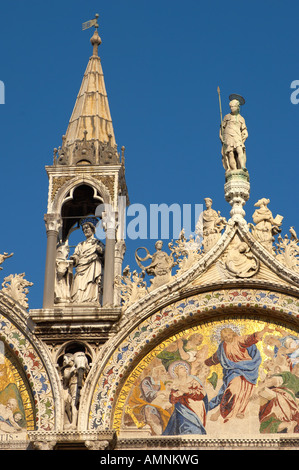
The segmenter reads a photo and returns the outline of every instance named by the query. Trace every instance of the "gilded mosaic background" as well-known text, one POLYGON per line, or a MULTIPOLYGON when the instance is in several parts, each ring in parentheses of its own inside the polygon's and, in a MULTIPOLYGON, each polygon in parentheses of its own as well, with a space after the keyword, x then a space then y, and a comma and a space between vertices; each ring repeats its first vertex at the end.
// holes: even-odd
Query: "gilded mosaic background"
POLYGON ((32 399, 28 391, 27 386, 26 379, 20 374, 18 365, 14 357, 4 345, 4 343, 0 342, 0 429, 0 435, 6 434, 19 433, 27 431, 34 430, 34 425, 35 419, 33 410, 32 399))
POLYGON ((114 428, 121 432, 138 430, 152 436, 159 435, 168 436, 190 434, 217 436, 231 434, 299 433, 299 337, 295 332, 278 324, 272 324, 253 319, 228 319, 200 324, 173 336, 156 347, 142 360, 129 376, 118 397, 114 415, 114 428))

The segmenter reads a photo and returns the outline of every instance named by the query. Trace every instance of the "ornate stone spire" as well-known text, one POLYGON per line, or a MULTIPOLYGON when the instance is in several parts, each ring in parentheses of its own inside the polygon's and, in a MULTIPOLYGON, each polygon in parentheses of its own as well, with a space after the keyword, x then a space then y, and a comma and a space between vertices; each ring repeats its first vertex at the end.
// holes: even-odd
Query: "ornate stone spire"
MULTIPOLYGON (((89 60, 73 110, 66 132, 63 138, 62 148, 58 151, 58 163, 63 164, 77 164, 79 160, 84 161, 84 156, 88 157, 89 163, 96 164, 100 163, 99 155, 102 149, 108 145, 111 153, 116 155, 116 145, 114 132, 101 62, 98 52, 98 48, 102 41, 97 31, 98 25, 96 21, 93 25, 95 29, 94 33, 90 40, 93 47, 93 53, 89 60)), ((115 158, 112 158, 115 164, 115 158)))

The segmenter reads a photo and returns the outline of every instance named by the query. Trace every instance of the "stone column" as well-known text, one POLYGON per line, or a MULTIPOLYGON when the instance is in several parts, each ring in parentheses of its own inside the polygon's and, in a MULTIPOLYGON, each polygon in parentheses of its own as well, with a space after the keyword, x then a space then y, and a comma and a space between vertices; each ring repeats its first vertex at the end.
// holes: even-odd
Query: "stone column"
POLYGON ((103 295, 103 307, 113 306, 114 302, 114 293, 115 261, 115 250, 116 228, 115 213, 108 214, 107 213, 103 215, 103 226, 106 232, 105 258, 104 263, 103 295))
POLYGON ((52 308, 54 305, 55 274, 56 268, 56 253, 58 234, 62 224, 59 214, 45 214, 44 218, 46 226, 47 238, 47 250, 46 257, 45 276, 44 287, 43 308, 52 308))
MULTIPOLYGON (((115 277, 121 277, 122 275, 122 264, 126 249, 126 245, 124 241, 125 240, 119 240, 116 242, 115 251, 115 274, 114 272, 115 277)), ((114 289, 114 301, 115 305, 119 306, 121 301, 120 293, 120 289, 114 289)))
POLYGON ((227 202, 229 202, 232 207, 230 214, 233 220, 239 220, 244 218, 245 214, 243 207, 249 198, 250 192, 250 185, 248 172, 241 170, 236 170, 232 171, 226 171, 226 181, 224 186, 225 194, 225 198, 227 202))

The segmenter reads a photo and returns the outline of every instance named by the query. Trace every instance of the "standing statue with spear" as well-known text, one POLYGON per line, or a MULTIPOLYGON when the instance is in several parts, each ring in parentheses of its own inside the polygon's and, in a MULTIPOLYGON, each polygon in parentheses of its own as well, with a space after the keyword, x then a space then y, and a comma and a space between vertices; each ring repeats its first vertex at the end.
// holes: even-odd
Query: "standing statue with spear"
POLYGON ((218 86, 217 90, 219 97, 220 117, 221 121, 220 132, 219 136, 222 143, 222 157, 223 165, 226 171, 241 170, 247 172, 246 165, 246 155, 245 142, 248 136, 248 133, 245 120, 240 114, 240 106, 245 104, 245 100, 242 96, 235 94, 229 96, 231 113, 226 115, 222 118, 222 112, 220 92, 220 88, 218 86))

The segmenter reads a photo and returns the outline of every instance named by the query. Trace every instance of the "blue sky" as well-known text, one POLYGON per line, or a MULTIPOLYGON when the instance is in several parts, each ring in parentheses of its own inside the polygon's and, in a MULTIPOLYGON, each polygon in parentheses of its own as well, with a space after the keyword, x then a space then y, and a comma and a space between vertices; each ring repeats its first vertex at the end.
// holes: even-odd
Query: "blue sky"
MULTIPOLYGON (((288 233, 289 227, 298 223, 299 106, 291 103, 291 82, 299 79, 298 56, 298 25, 299 3, 286 1, 212 1, 142 0, 86 1, 70 0, 45 2, 16 0, 1 5, 0 52, 0 79, 5 85, 5 104, 0 105, 0 129, 1 181, 0 190, 1 212, 0 252, 14 252, 14 256, 6 261, 0 274, 0 282, 11 273, 26 273, 26 278, 34 283, 29 292, 29 308, 39 308, 42 304, 46 238, 43 216, 47 209, 48 180, 44 167, 52 163, 53 149, 61 144, 61 137, 65 132, 91 51, 90 38, 93 30, 81 31, 81 24, 99 14, 101 44, 100 52, 117 143, 126 147, 126 177, 131 203, 152 204, 201 204, 206 196, 213 198, 213 207, 228 219, 230 207, 224 198, 224 172, 221 161, 218 133, 220 124, 217 85, 221 88, 223 114, 229 112, 228 95, 239 92, 247 100, 242 112, 248 126, 247 159, 251 183, 251 196, 245 207, 247 221, 251 222, 255 202, 262 197, 269 197, 272 213, 284 215, 282 234, 288 233)), ((125 262, 135 269, 134 252, 138 246, 146 246, 153 253, 153 240, 128 241, 125 262)))

